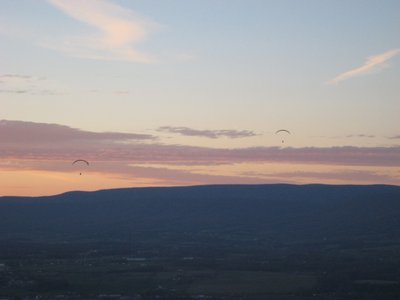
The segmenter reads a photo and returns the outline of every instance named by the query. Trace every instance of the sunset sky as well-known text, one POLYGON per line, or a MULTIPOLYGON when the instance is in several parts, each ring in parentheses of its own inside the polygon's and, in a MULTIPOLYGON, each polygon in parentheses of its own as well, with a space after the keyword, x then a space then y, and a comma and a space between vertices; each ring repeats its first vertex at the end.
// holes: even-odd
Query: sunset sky
POLYGON ((400 0, 86 0, 2 0, 0 4, 0 195, 49 195, 74 190, 94 190, 122 187, 252 183, 400 184, 400 0), (90 165, 71 163, 77 159, 86 159, 90 165), (291 133, 274 133, 280 129, 287 129, 291 133))

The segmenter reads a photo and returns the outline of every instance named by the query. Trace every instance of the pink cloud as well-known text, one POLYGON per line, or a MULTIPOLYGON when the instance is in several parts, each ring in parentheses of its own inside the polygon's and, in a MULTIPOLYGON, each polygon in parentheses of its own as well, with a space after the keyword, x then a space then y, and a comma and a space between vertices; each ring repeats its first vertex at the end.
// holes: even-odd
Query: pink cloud
POLYGON ((31 159, 67 160, 78 157, 98 161, 123 161, 131 163, 177 165, 208 165, 259 162, 267 162, 336 165, 363 166, 400 166, 400 147, 340 147, 320 148, 316 147, 294 148, 266 147, 238 148, 214 148, 179 145, 170 145, 155 143, 156 136, 130 133, 107 132, 99 133, 80 130, 56 124, 49 124, 14 121, 0 121, 0 158, 31 159))
POLYGON ((70 17, 89 26, 94 29, 92 35, 66 38, 62 41, 53 41, 43 44, 43 46, 68 53, 73 56, 77 57, 101 60, 112 60, 133 61, 143 63, 147 63, 154 62, 154 59, 148 54, 138 50, 137 45, 145 40, 153 29, 158 26, 154 22, 150 22, 139 17, 132 10, 125 8, 107 0, 48 0, 49 3, 70 17))
POLYGON ((182 185, 240 183, 253 184, 259 183, 334 182, 363 183, 381 183, 396 184, 398 179, 394 173, 390 173, 387 168, 400 167, 400 147, 336 147, 322 148, 315 147, 293 148, 267 147, 235 148, 216 148, 160 144, 156 136, 143 134, 112 132, 93 132, 72 128, 64 125, 2 120, 0 124, 0 171, 43 171, 68 173, 77 171, 71 163, 77 159, 85 159, 91 162, 87 172, 95 173, 99 176, 135 183, 139 181, 163 185, 182 185), (263 173, 238 168, 232 174, 228 170, 235 164, 270 164, 274 164, 275 171, 263 173), (287 170, 287 165, 319 165, 319 171, 310 171, 281 172, 277 170, 287 170), (351 166, 343 171, 332 171, 332 166, 351 166), (368 170, 357 170, 358 166, 369 167, 368 170), (209 167, 217 171, 207 171, 209 167))
POLYGON ((187 127, 179 126, 165 126, 157 128, 159 132, 160 131, 178 134, 186 136, 191 136, 204 137, 214 139, 223 137, 232 138, 237 138, 252 137, 257 135, 253 131, 247 130, 203 130, 195 129, 187 127))
POLYGON ((387 66, 386 62, 400 54, 400 48, 396 48, 398 49, 393 49, 377 55, 369 57, 363 65, 359 67, 342 73, 338 75, 334 78, 327 83, 329 84, 336 84, 347 79, 360 76, 362 75, 369 74, 373 72, 381 69, 387 66))
POLYGON ((90 132, 77 129, 62 125, 54 124, 40 123, 17 121, 0 120, 0 138, 1 142, 4 146, 11 145, 16 145, 27 149, 34 144, 35 148, 45 144, 45 148, 54 143, 81 143, 85 144, 106 142, 119 142, 133 140, 150 140, 155 138, 154 136, 145 134, 124 133, 106 132, 90 132))

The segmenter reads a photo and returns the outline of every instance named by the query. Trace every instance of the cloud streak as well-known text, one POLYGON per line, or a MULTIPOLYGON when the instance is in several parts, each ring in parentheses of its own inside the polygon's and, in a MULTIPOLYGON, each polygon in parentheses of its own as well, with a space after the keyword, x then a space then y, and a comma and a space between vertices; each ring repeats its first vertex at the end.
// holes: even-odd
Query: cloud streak
MULTIPOLYGON (((139 166, 133 165, 129 165, 121 161, 106 162, 102 161, 93 163, 87 168, 85 168, 85 172, 89 173, 106 174, 111 178, 123 180, 131 180, 137 182, 138 180, 151 182, 155 185, 186 185, 209 184, 231 184, 235 183, 240 184, 250 184, 265 183, 264 179, 260 177, 241 175, 229 175, 207 174, 201 173, 191 170, 181 170, 168 167, 139 166)), ((77 172, 76 167, 72 165, 69 161, 51 160, 38 161, 32 160, 24 160, 14 164, 10 161, 0 162, 0 170, 25 170, 23 171, 38 170, 48 172, 77 172)))
POLYGON ((348 170, 341 171, 321 172, 288 172, 274 173, 273 175, 277 177, 283 178, 300 179, 307 179, 313 182, 318 182, 329 180, 338 180, 342 181, 345 180, 350 182, 355 180, 360 182, 379 183, 390 183, 394 184, 397 182, 391 176, 372 171, 366 171, 356 170, 352 171, 348 170))
POLYGON ((342 73, 338 75, 334 78, 327 83, 329 84, 336 84, 340 82, 351 78, 369 74, 373 72, 378 71, 387 66, 387 62, 391 59, 400 54, 400 48, 396 48, 398 49, 393 49, 377 55, 369 57, 366 61, 362 66, 342 73))
POLYGON ((252 137, 257 135, 253 131, 245 130, 201 130, 185 127, 163 126, 158 128, 158 131, 162 132, 166 132, 183 135, 184 136, 192 136, 209 138, 214 139, 224 137, 233 139, 237 138, 252 137))
POLYGON ((28 79, 32 79, 33 77, 29 75, 17 74, 1 74, 0 77, 0 82, 4 81, 2 80, 18 79, 22 79, 26 80, 28 79))
POLYGON ((151 31, 158 27, 154 22, 147 21, 139 17, 132 11, 106 0, 46 0, 52 5, 70 17, 93 28, 97 32, 90 36, 86 36, 65 38, 61 43, 54 41, 45 43, 44 46, 65 52, 73 56, 77 57, 101 60, 115 60, 130 61, 142 63, 150 63, 156 60, 146 53, 138 50, 137 46, 146 39, 151 31))
POLYGON ((96 161, 120 161, 129 164, 156 164, 182 166, 191 166, 202 165, 206 166, 225 165, 240 163, 274 163, 309 164, 389 167, 400 166, 400 147, 339 147, 321 148, 315 147, 293 148, 267 147, 235 148, 214 148, 179 145, 156 144, 156 137, 151 135, 129 133, 107 132, 99 133, 80 130, 56 124, 48 124, 17 121, 0 121, 0 158, 50 160, 68 160, 78 157, 96 161))
POLYGON ((0 74, 0 94, 30 95, 39 95, 43 96, 50 95, 55 95, 66 94, 63 91, 58 89, 57 85, 48 81, 48 79, 44 77, 40 77, 23 74, 0 74))
POLYGON ((400 139, 400 135, 395 135, 397 136, 392 136, 388 138, 390 139, 400 139))
POLYGON ((45 148, 56 143, 60 145, 68 144, 70 146, 77 144, 76 146, 88 144, 97 144, 114 142, 115 143, 119 142, 134 141, 154 140, 155 136, 144 134, 125 133, 105 132, 90 132, 77 129, 62 125, 55 124, 39 123, 19 121, 0 120, 0 138, 2 145, 6 147, 11 146, 18 146, 25 149, 28 151, 33 150, 30 148, 40 149, 45 148))
POLYGON ((375 138, 375 135, 367 134, 349 134, 351 135, 347 135, 346 138, 375 138))

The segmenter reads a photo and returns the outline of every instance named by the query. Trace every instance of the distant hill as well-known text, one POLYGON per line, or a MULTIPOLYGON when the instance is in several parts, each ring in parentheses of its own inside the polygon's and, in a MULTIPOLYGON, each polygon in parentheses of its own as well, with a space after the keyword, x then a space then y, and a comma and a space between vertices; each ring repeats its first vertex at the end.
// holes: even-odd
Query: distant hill
POLYGON ((0 197, 0 240, 20 239, 37 240, 83 240, 88 239, 123 240, 162 235, 167 232, 171 235, 205 232, 235 233, 242 232, 249 235, 285 241, 312 240, 366 236, 369 238, 387 236, 400 237, 400 187, 379 185, 367 186, 291 185, 278 184, 274 185, 228 185, 152 188, 136 188, 105 190, 93 192, 71 192, 55 196, 30 198, 20 197, 0 197))

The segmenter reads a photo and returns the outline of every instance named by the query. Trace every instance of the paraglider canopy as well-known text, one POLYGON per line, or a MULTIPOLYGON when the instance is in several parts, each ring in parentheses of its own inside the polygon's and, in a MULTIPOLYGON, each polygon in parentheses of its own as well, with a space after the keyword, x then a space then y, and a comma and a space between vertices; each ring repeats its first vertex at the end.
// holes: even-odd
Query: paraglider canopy
POLYGON ((72 164, 73 165, 76 163, 81 162, 86 163, 89 167, 89 162, 85 160, 81 159, 77 159, 79 160, 75 160, 72 164))
MULTIPOLYGON (((282 133, 291 134, 289 130, 284 129, 280 129, 276 131, 275 134, 281 134, 282 133)), ((282 137, 282 143, 284 143, 284 139, 282 137)))
MULTIPOLYGON (((86 164, 88 166, 89 166, 89 162, 85 160, 81 159, 79 159, 75 160, 73 163, 72 161, 72 165, 79 164, 79 163, 86 164)), ((80 172, 80 175, 82 175, 82 172, 80 172)))
POLYGON ((280 132, 285 132, 289 134, 291 134, 289 130, 284 129, 280 129, 275 132, 276 134, 280 132))

